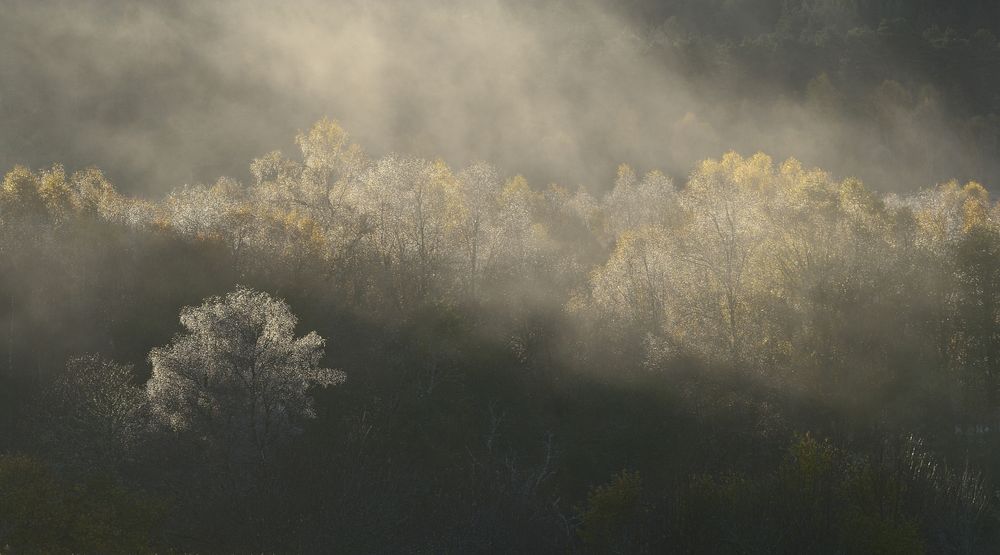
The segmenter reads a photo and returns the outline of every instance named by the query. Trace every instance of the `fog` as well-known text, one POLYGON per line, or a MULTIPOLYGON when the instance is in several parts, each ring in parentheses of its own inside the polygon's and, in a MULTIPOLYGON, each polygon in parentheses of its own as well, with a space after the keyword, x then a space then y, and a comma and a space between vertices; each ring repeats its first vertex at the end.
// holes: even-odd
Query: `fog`
POLYGON ((1000 171, 1000 4, 986 0, 632 0, 340 1, 0 1, 0 479, 0 553, 984 553, 1000 543, 1000 203, 988 190, 1000 171))
POLYGON ((246 179, 248 160, 274 149, 290 150, 290 137, 323 116, 338 119, 367 150, 441 157, 456 167, 481 158, 539 184, 552 182, 599 191, 609 188, 617 165, 624 162, 683 178, 698 160, 734 149, 749 155, 760 149, 780 159, 791 155, 844 176, 856 175, 885 191, 908 191, 952 177, 977 178, 956 132, 942 115, 911 121, 904 114, 875 122, 807 99, 807 93, 701 70, 681 72, 665 45, 687 40, 683 30, 659 23, 640 9, 612 9, 612 3, 447 2, 173 2, 169 3, 6 1, 0 25, 0 115, 0 166, 64 164, 71 168, 98 165, 126 192, 157 197, 184 183, 209 182, 224 174, 246 179))

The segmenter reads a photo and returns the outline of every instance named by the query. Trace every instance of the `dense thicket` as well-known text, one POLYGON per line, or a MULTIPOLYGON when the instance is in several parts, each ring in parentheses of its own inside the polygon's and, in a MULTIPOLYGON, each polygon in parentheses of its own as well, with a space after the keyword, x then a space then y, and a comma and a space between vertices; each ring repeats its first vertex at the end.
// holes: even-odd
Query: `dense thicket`
POLYGON ((1000 421, 1000 207, 978 183, 945 183, 906 197, 876 195, 859 182, 760 154, 704 161, 681 187, 656 171, 640 176, 625 165, 603 199, 555 186, 539 189, 481 163, 456 171, 442 162, 395 155, 372 159, 335 123, 325 120, 298 137, 301 157, 271 153, 252 162, 253 182, 184 186, 157 203, 122 196, 96 171, 12 169, 0 189, 0 363, 0 548, 13 551, 74 551, 607 552, 988 552, 1000 544, 996 486, 1000 421))

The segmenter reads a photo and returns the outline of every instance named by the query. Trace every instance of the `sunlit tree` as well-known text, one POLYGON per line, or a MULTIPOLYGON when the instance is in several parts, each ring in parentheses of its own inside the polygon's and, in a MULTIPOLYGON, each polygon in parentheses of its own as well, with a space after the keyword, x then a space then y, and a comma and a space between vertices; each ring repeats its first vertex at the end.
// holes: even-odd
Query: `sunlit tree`
POLYGON ((720 161, 711 160, 704 162, 691 178, 681 195, 681 202, 687 217, 685 225, 676 237, 676 254, 681 272, 676 277, 686 289, 678 297, 685 302, 680 305, 676 325, 691 326, 702 332, 711 344, 713 335, 721 335, 727 357, 733 364, 741 361, 752 324, 749 319, 750 290, 756 277, 752 271, 765 235, 765 222, 762 210, 763 200, 772 170, 771 159, 761 154, 745 159, 734 153, 729 153, 720 161))
POLYGON ((616 236, 627 230, 636 230, 650 226, 667 227, 676 223, 679 216, 679 207, 676 191, 671 180, 658 171, 649 172, 640 180, 629 166, 623 165, 619 167, 615 185, 605 202, 610 230, 616 236))
POLYGON ((496 169, 485 163, 477 163, 463 170, 456 176, 460 189, 462 211, 458 232, 466 261, 466 280, 468 290, 474 295, 482 272, 493 263, 500 245, 504 240, 503 229, 500 220, 500 194, 502 185, 496 169))
POLYGON ((276 447, 298 429, 303 419, 315 416, 310 388, 334 385, 344 380, 342 372, 320 367, 324 342, 314 331, 300 338, 293 337, 296 320, 286 303, 261 292, 241 288, 223 297, 213 297, 201 305, 182 309, 180 319, 185 331, 166 346, 153 349, 150 354, 153 372, 147 388, 154 415, 172 429, 187 432, 219 449, 228 457, 253 463, 261 471, 265 471, 276 447))

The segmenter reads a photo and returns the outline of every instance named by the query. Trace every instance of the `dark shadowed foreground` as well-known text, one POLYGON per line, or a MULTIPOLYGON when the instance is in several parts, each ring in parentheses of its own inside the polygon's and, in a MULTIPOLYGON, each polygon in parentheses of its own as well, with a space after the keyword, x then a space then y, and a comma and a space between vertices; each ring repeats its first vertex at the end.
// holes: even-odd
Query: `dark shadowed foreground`
POLYGON ((443 162, 398 155, 370 158, 336 123, 324 120, 298 137, 301 157, 271 153, 250 164, 251 182, 182 187, 156 203, 121 195, 98 170, 12 169, 0 191, 0 552, 220 552, 467 553, 471 552, 990 553, 1000 544, 997 484, 1000 455, 1000 207, 978 183, 946 183, 906 196, 886 196, 799 163, 733 153, 700 163, 679 187, 659 172, 640 175, 623 165, 607 196, 531 184, 479 162, 457 170, 443 162))

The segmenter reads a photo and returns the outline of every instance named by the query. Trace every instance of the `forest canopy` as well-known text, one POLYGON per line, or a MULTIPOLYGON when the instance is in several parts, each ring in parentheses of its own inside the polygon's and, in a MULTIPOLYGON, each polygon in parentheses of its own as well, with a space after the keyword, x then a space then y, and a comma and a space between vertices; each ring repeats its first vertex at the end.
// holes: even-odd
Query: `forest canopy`
MULTIPOLYGON (((797 551, 818 538, 835 550, 870 551, 888 540, 895 550, 978 549, 996 534, 995 441, 1000 405, 1000 206, 979 183, 946 182, 907 196, 876 194, 859 181, 758 153, 704 160, 681 185, 656 170, 642 175, 624 164, 604 197, 552 185, 539 189, 482 161, 456 171, 442 161, 402 155, 370 157, 336 121, 324 119, 298 135, 299 156, 269 153, 250 163, 251 183, 224 178, 211 185, 183 186, 156 203, 120 194, 98 170, 12 169, 0 189, 5 302, 5 445, 3 464, 15 468, 3 487, 25 492, 99 480, 112 511, 139 502, 147 531, 112 549, 279 549, 342 542, 346 551, 426 545, 436 549, 703 549, 714 544, 712 526, 736 527, 736 544, 797 551), (436 499, 420 520, 386 535, 363 515, 397 510, 402 518, 429 495, 436 499), (791 536, 755 520, 761 511, 799 514, 791 536), (885 492, 864 492, 886 481, 898 490, 893 513, 884 514, 885 492), (296 339, 297 319, 332 340, 326 354, 316 331, 296 339)), ((65 545, 101 549, 122 523, 68 520, 52 513, 65 545)), ((64 511, 79 501, 50 499, 58 509, 15 504, 4 533, 14 550, 41 545, 25 511, 64 511)))

